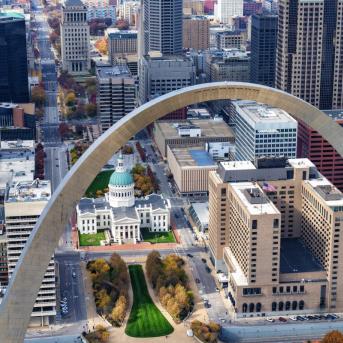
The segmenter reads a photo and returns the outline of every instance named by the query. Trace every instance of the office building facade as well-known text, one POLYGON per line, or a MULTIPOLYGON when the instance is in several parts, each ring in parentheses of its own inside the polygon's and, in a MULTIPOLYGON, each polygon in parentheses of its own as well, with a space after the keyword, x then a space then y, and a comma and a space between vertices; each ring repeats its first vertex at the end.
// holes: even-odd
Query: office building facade
POLYGON ((260 84, 274 88, 275 82, 276 49, 277 37, 277 15, 269 14, 254 14, 251 18, 251 60, 250 65, 251 69, 250 74, 250 82, 260 84))
POLYGON ((4 102, 25 103, 29 101, 28 72, 28 68, 26 42, 26 36, 25 17, 17 13, 12 13, 0 12, 0 102, 4 102))
POLYGON ((291 117, 288 113, 280 109, 271 107, 251 101, 241 100, 231 102, 230 120, 234 123, 236 138, 236 147, 235 158, 238 160, 247 160, 254 161, 256 158, 264 156, 282 156, 290 158, 295 158, 297 153, 297 121, 291 117))
POLYGON ((87 19, 87 7, 79 0, 67 0, 62 8, 61 31, 61 43, 62 65, 63 70, 67 71, 73 75, 77 75, 88 74, 90 67, 90 31, 87 19))
MULTIPOLYGON (((6 235, 7 241, 7 255, 9 280, 13 272, 28 239, 39 217, 51 196, 51 188, 50 181, 45 181, 35 180, 33 181, 24 181, 12 184, 9 189, 9 192, 4 204, 5 212, 6 235)), ((32 312, 30 325, 35 326, 49 325, 50 320, 56 315, 56 300, 55 269, 54 258, 52 257, 44 277, 32 312)))
POLYGON ((192 17, 187 17, 183 19, 183 46, 185 49, 204 50, 209 48, 209 21, 206 17, 202 16, 190 16, 192 17))
POLYGON ((122 30, 110 28, 105 31, 105 36, 108 41, 108 52, 109 62, 112 64, 118 63, 118 59, 125 58, 129 55, 137 55, 137 31, 131 30, 122 30))
POLYGON ((343 279, 340 271, 342 263, 338 257, 338 249, 342 242, 341 233, 343 206, 343 194, 319 173, 313 163, 306 159, 262 159, 253 164, 249 161, 222 162, 216 172, 210 172, 209 193, 209 242, 210 252, 217 269, 226 270, 228 277, 228 304, 234 309, 236 317, 275 316, 296 314, 341 311, 343 303, 337 295, 343 289, 343 279))
POLYGON ((195 84, 195 67, 191 58, 180 56, 164 56, 152 57, 147 55, 140 59, 139 64, 140 75, 139 82, 139 95, 140 105, 156 97, 181 88, 195 84))
POLYGON ((280 0, 279 5, 278 34, 276 68, 276 87, 293 94, 321 109, 335 109, 343 107, 343 94, 342 90, 343 78, 342 68, 343 40, 342 22, 343 18, 342 6, 340 2, 323 0, 312 2, 304 0, 297 1, 289 0, 280 0))
POLYGON ((143 55, 147 54, 151 51, 159 51, 160 53, 170 55, 182 53, 182 34, 183 30, 182 25, 183 9, 182 4, 182 0, 143 0, 143 18, 144 40, 144 50, 143 55))
MULTIPOLYGON (((301 121, 298 121, 298 141, 297 156, 309 158, 316 166, 320 172, 322 174, 327 178, 339 189, 343 192, 343 159, 329 143, 316 131, 311 128, 301 121)), ((339 125, 343 126, 343 115, 341 110, 333 110, 331 111, 324 111, 335 120, 339 125)))
POLYGON ((125 65, 119 65, 115 66, 96 66, 97 90, 97 106, 98 116, 102 131, 104 132, 116 122, 135 108, 136 100, 136 88, 135 81, 128 69, 125 65))
POLYGON ((233 24, 233 18, 243 16, 243 1, 241 0, 217 0, 217 4, 214 5, 214 14, 216 18, 220 23, 227 24, 232 26, 233 24))

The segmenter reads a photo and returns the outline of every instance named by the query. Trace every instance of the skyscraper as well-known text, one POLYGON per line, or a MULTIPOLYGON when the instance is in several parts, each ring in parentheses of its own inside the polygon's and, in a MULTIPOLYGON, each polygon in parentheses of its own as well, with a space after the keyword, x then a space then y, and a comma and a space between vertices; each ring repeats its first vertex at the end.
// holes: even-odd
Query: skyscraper
POLYGON ((242 16, 243 16, 243 0, 218 0, 217 4, 215 6, 215 15, 216 19, 222 23, 226 24, 233 25, 233 17, 242 16))
POLYGON ((182 19, 183 13, 182 0, 143 0, 143 12, 144 44, 144 55, 151 51, 158 51, 164 54, 177 54, 182 52, 182 19))
POLYGON ((267 14, 255 14, 252 16, 251 29, 251 45, 250 80, 251 82, 268 86, 274 87, 275 81, 276 45, 277 39, 277 15, 267 14))
POLYGON ((72 74, 86 74, 90 68, 90 37, 89 26, 87 22, 87 7, 79 0, 67 0, 64 5, 62 10, 61 31, 62 68, 72 74))
POLYGON ((343 19, 342 4, 334 0, 310 2, 306 0, 280 0, 279 5, 278 36, 276 66, 276 87, 289 92, 322 109, 342 108, 343 104, 343 94, 342 90, 343 78, 342 68, 343 64, 343 32, 341 28, 343 19))
POLYGON ((7 102, 24 103, 29 101, 28 81, 27 60, 26 39, 25 20, 23 16, 17 13, 6 13, 0 12, 0 102, 7 102))

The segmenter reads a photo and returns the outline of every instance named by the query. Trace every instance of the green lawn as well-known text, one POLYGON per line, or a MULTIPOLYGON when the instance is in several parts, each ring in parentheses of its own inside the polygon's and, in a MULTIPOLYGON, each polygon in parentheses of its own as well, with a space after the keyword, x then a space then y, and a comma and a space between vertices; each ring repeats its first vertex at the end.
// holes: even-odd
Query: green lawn
POLYGON ((95 234, 80 234, 79 232, 79 242, 80 246, 100 246, 100 242, 101 240, 105 240, 105 236, 104 232, 99 232, 95 234))
POLYGON ((173 328, 171 325, 162 314, 153 302, 148 292, 142 266, 138 265, 130 265, 129 270, 133 291, 133 304, 128 322, 125 331, 128 336, 135 337, 156 337, 163 336, 173 333, 173 328))
POLYGON ((150 232, 148 228, 141 228, 141 232, 144 241, 154 243, 175 243, 176 241, 172 231, 164 232, 150 232))
POLYGON ((109 180, 113 172, 113 170, 104 170, 106 171, 101 171, 96 177, 88 188, 86 192, 86 196, 89 197, 95 197, 96 195, 96 191, 98 190, 102 190, 109 187, 108 186, 109 180))

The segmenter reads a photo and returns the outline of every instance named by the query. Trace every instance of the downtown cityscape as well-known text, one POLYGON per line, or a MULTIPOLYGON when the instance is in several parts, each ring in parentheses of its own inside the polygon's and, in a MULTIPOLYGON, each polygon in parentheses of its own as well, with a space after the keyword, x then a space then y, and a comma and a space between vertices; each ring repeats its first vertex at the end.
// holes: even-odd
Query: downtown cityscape
POLYGON ((343 0, 0 0, 0 343, 121 343, 240 342, 343 343, 343 0))

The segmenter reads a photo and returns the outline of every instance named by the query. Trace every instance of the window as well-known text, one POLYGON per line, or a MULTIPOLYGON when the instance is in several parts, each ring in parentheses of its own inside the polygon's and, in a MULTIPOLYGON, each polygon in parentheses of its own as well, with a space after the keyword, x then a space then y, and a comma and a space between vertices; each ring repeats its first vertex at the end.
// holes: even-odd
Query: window
POLYGON ((302 300, 300 301, 299 302, 299 310, 303 310, 304 308, 304 301, 302 300))
POLYGON ((277 303, 275 302, 273 302, 272 305, 272 311, 276 311, 277 307, 277 303))
POLYGON ((257 220, 252 220, 252 229, 257 229, 257 220))
POLYGON ((274 219, 273 222, 273 228, 278 228, 279 226, 279 219, 274 219))

